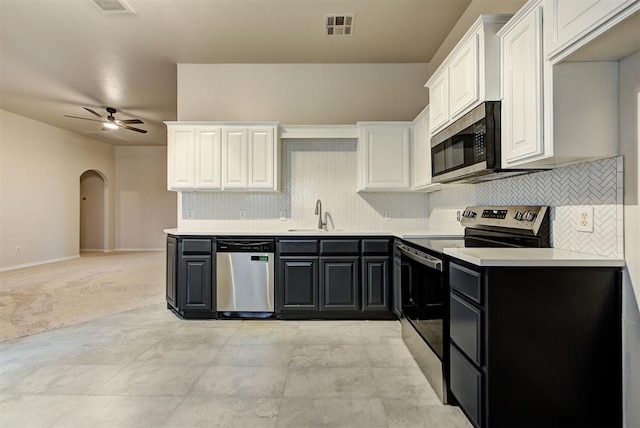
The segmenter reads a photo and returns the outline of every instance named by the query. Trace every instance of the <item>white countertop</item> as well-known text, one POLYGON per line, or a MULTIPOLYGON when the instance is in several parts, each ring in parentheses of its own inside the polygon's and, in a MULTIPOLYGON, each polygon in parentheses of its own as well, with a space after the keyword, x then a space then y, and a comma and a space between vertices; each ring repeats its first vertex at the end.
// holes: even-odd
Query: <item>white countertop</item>
POLYGON ((208 235, 215 236, 319 236, 392 236, 405 239, 412 238, 422 238, 443 239, 460 238, 464 235, 462 231, 425 230, 419 231, 408 231, 400 233, 381 230, 377 231, 345 230, 336 229, 332 230, 302 229, 275 231, 258 231, 216 230, 201 230, 172 228, 164 230, 165 233, 173 235, 194 236, 204 236, 208 235))
POLYGON ((444 248, 444 254, 480 266, 533 267, 537 266, 556 267, 624 267, 624 259, 610 258, 602 256, 553 248, 444 248))

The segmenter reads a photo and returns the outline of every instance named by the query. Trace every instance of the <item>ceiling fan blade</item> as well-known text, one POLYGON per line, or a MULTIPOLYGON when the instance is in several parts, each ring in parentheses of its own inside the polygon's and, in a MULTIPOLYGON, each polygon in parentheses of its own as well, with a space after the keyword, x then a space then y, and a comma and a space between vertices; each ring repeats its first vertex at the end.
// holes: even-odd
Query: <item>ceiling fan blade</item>
POLYGON ((116 122, 118 122, 122 124, 144 124, 144 122, 142 120, 138 119, 130 119, 128 120, 116 120, 116 122))
POLYGON ((134 131, 141 133, 146 133, 149 131, 141 129, 133 127, 128 126, 124 124, 119 124, 120 127, 126 129, 134 131))
POLYGON ((91 109, 84 107, 82 107, 86 110, 96 116, 101 118, 105 118, 103 116, 91 109))
POLYGON ((74 116, 68 115, 63 115, 66 117, 79 119, 92 121, 101 122, 103 121, 101 120, 89 118, 86 118, 74 116))

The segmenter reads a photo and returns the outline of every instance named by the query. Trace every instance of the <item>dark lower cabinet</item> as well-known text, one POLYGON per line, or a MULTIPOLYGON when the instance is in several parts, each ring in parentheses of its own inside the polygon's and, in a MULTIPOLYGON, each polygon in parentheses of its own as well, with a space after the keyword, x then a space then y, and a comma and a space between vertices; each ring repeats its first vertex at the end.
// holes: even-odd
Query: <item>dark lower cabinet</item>
POLYGON ((184 318, 217 318, 215 299, 215 251, 214 244, 216 240, 212 237, 184 237, 168 235, 167 239, 166 266, 166 295, 167 307, 173 310, 180 316, 184 318))
POLYGON ((166 299, 168 306, 175 308, 178 306, 177 295, 178 248, 177 239, 172 236, 168 236, 166 244, 166 299))
POLYGON ((278 289, 280 308, 285 311, 289 310, 302 311, 319 311, 318 274, 318 257, 293 257, 281 257, 279 267, 279 287, 278 289))
POLYGON ((359 272, 358 257, 346 257, 328 258, 322 257, 320 260, 320 310, 349 311, 360 311, 360 299, 359 272))
POLYGON ((182 293, 183 303, 180 308, 187 311, 199 310, 206 311, 212 311, 212 255, 183 255, 180 260, 180 265, 179 282, 182 286, 182 293))
POLYGON ((373 319, 395 319, 391 308, 391 240, 387 238, 381 239, 376 238, 362 239, 351 237, 332 237, 325 239, 313 239, 309 237, 279 239, 277 243, 278 269, 276 279, 277 293, 278 297, 276 310, 280 318, 373 319))
POLYGON ((361 258, 363 278, 362 279, 362 311, 368 311, 389 310, 390 286, 389 281, 390 257, 385 257, 365 256, 361 258))
POLYGON ((475 427, 622 427, 622 389, 621 268, 589 267, 479 267, 453 259, 450 265, 450 391, 475 427))

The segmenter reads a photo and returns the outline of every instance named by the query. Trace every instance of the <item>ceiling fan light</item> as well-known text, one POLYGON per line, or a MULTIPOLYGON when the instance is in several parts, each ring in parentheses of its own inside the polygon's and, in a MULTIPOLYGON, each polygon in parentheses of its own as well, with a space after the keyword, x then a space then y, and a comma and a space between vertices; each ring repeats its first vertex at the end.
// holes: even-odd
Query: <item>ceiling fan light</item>
POLYGON ((104 128, 109 129, 118 129, 118 125, 114 123, 108 122, 106 122, 103 124, 104 128))

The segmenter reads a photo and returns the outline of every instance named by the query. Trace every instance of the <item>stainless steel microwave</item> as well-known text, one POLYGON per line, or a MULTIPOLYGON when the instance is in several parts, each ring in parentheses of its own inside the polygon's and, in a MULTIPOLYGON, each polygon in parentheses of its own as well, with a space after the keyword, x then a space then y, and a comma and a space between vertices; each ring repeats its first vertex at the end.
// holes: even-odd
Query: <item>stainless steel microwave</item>
POLYGON ((474 182, 485 181, 532 172, 532 170, 513 169, 509 170, 500 168, 501 164, 500 147, 501 143, 500 132, 501 125, 500 116, 500 101, 489 101, 481 104, 431 138, 432 181, 438 183, 463 182, 474 182))

